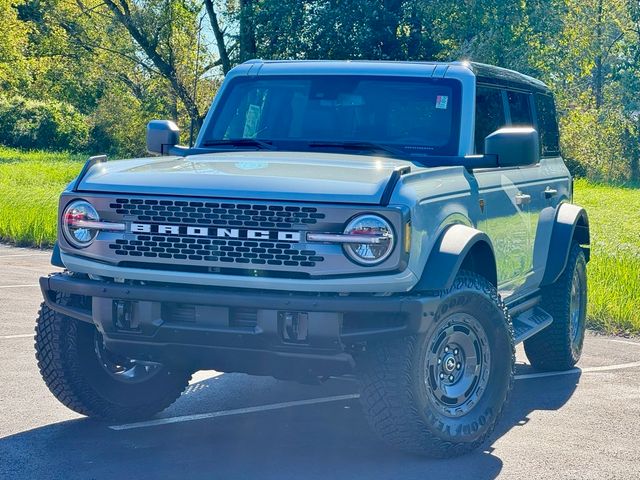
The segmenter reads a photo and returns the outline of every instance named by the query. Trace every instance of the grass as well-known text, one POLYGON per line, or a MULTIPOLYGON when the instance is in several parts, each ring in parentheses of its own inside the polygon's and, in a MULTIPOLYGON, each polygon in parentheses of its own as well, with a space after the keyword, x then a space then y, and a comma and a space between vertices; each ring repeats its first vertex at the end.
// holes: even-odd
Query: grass
POLYGON ((590 218, 591 240, 591 260, 588 266, 589 276, 589 306, 588 315, 590 327, 609 333, 624 334, 640 334, 640 189, 593 184, 580 180, 575 183, 575 203, 586 208, 590 218))
MULTIPOLYGON (((590 327, 609 333, 624 334, 640 334, 640 189, 593 184, 580 179, 575 185, 575 203, 586 207, 590 217, 592 241, 592 259, 588 267, 590 288, 588 317, 590 327)), ((56 224, 57 200, 60 192, 78 173, 86 158, 62 153, 24 152, 0 147, 0 239, 20 245, 44 247, 52 245, 56 236, 56 224)))
POLYGON ((42 247, 51 246, 55 240, 58 196, 67 184, 78 174, 86 157, 78 156, 62 153, 53 153, 37 151, 26 152, 0 147, 0 239, 22 246, 35 246, 42 247))

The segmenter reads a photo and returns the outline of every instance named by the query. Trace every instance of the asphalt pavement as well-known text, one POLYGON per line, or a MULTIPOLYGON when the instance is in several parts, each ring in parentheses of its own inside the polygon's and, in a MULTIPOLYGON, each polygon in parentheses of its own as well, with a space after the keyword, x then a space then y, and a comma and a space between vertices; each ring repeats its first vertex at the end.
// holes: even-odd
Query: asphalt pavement
POLYGON ((38 277, 56 269, 49 265, 49 252, 0 246, 0 480, 8 479, 273 479, 481 479, 640 479, 640 341, 588 334, 582 359, 575 370, 558 374, 541 374, 528 366, 521 348, 518 352, 517 379, 511 401, 499 427, 481 451, 456 459, 435 461, 393 451, 377 439, 368 429, 357 400, 357 384, 350 379, 332 379, 319 386, 301 385, 263 377, 200 371, 181 399, 151 422, 122 425, 96 422, 76 414, 59 404, 42 382, 34 359, 33 330, 41 295, 37 283, 38 277))

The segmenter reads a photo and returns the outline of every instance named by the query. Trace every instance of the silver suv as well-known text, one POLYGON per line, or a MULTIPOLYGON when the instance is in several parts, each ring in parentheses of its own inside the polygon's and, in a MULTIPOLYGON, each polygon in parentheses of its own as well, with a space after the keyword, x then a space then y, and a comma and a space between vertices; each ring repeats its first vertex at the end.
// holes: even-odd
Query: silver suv
POLYGON ((151 416, 170 405, 186 387, 193 371, 204 369, 255 374, 308 382, 354 373, 362 380, 361 402, 372 428, 391 444, 408 451, 435 456, 459 455, 480 445, 492 431, 509 396, 514 376, 514 345, 522 341, 531 364, 543 370, 570 369, 580 358, 585 328, 589 226, 586 211, 572 204, 572 180, 559 151, 559 137, 553 96, 542 82, 512 71, 480 64, 304 61, 251 61, 232 69, 216 97, 193 147, 178 146, 179 129, 171 121, 153 121, 148 126, 147 149, 161 157, 106 162, 106 157, 93 157, 60 197, 58 242, 51 262, 66 271, 41 278, 44 300, 37 324, 37 358, 45 383, 63 404, 85 415, 127 421, 151 416))

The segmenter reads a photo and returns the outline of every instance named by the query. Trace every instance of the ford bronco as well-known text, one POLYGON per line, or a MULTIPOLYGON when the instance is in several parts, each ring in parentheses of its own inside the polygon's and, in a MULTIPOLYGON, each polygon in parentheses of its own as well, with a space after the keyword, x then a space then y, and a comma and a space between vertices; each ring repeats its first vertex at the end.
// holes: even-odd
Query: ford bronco
POLYGON ((87 416, 124 421, 152 416, 176 401, 197 369, 248 373, 306 382, 353 374, 361 382, 361 404, 372 429, 390 444, 407 451, 441 457, 462 454, 482 444, 497 423, 514 381, 514 346, 521 341, 532 366, 545 370, 570 369, 579 359, 583 343, 587 295, 586 264, 589 259, 589 226, 586 211, 572 204, 572 180, 559 152, 559 136, 553 96, 544 83, 510 70, 474 63, 303 61, 248 61, 229 72, 192 147, 180 146, 178 129, 172 121, 151 121, 147 131, 147 149, 160 157, 112 161, 93 156, 60 197, 58 241, 51 262, 65 270, 40 279, 44 299, 36 326, 37 360, 49 390, 66 406, 87 416))

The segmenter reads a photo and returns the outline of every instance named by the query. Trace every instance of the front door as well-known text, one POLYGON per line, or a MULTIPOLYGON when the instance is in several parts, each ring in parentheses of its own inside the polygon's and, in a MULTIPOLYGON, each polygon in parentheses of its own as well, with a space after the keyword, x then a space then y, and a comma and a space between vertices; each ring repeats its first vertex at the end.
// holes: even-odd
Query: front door
MULTIPOLYGON (((480 201, 484 216, 482 223, 479 228, 488 234, 493 244, 496 256, 499 289, 504 298, 517 295, 533 271, 533 256, 535 235, 541 204, 537 201, 545 187, 540 182, 540 165, 522 167, 482 169, 474 172, 478 185, 480 201)), ((476 104, 476 153, 483 153, 485 136, 504 126, 533 126, 533 119, 530 93, 511 91, 493 87, 478 86, 476 104)))

